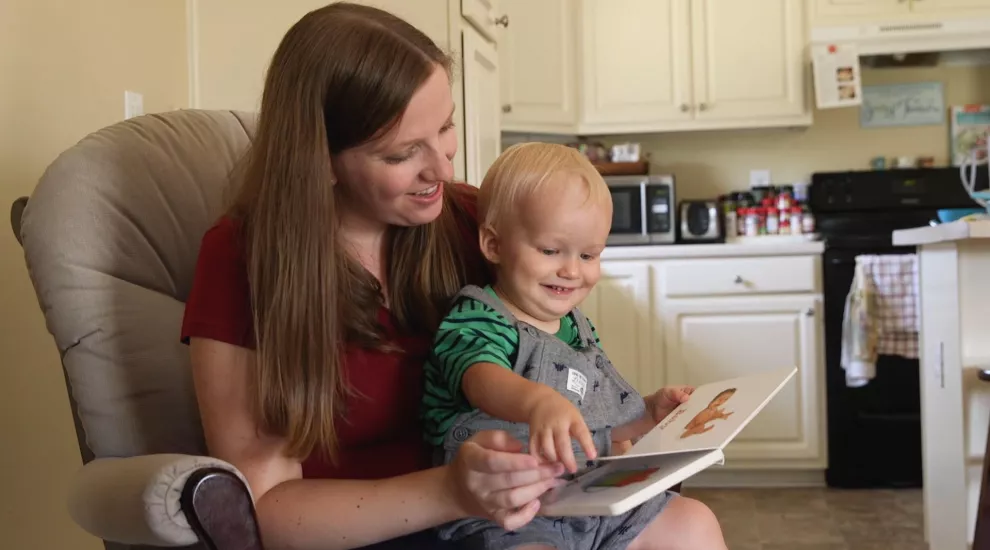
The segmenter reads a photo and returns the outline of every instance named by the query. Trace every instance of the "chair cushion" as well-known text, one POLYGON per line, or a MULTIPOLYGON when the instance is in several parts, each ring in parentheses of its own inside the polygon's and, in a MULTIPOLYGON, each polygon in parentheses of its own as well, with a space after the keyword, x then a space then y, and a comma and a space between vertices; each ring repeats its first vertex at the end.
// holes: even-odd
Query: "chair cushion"
POLYGON ((50 333, 54 336, 85 436, 85 444, 97 458, 157 453, 203 454, 205 450, 191 381, 187 347, 178 341, 184 303, 189 292, 201 237, 225 207, 230 172, 244 155, 254 131, 254 115, 229 111, 182 110, 131 118, 93 133, 59 156, 43 174, 24 212, 21 231, 28 269, 50 333))

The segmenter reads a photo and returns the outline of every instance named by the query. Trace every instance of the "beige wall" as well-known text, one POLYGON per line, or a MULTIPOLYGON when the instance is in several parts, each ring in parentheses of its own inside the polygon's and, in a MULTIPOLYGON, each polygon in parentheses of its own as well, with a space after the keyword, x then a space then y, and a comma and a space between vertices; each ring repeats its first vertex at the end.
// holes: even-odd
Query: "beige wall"
MULTIPOLYGON (((842 108, 815 112, 813 126, 803 129, 702 132, 610 138, 607 142, 628 140, 639 141, 652 156, 651 172, 673 172, 677 178, 679 198, 707 198, 734 190, 748 188, 749 169, 770 169, 774 184, 809 179, 812 172, 857 169, 869 169, 869 160, 875 156, 934 156, 938 165, 945 165, 948 154, 948 125, 866 129, 860 128, 858 108, 842 108)), ((990 103, 990 66, 941 66, 933 68, 901 69, 874 69, 864 71, 864 84, 882 84, 898 82, 943 81, 946 106, 979 102, 990 103)))
MULTIPOLYGON (((195 66, 194 70, 195 106, 205 108, 256 110, 259 105, 264 75, 271 57, 284 34, 296 21, 308 12, 333 2, 327 0, 191 0, 194 14, 193 24, 194 30, 195 66), (246 36, 251 36, 250 40, 242 40, 246 36)), ((447 0, 351 0, 360 3, 385 9, 405 19, 426 33, 443 48, 449 47, 447 0)))
POLYGON ((45 167, 60 152, 90 132, 122 119, 124 89, 142 92, 146 113, 186 107, 188 95, 185 3, 180 0, 7 0, 0 2, 0 221, 0 358, 0 507, 0 548, 81 550, 101 548, 97 541, 74 526, 65 512, 64 497, 68 481, 80 463, 58 357, 41 315, 23 263, 22 253, 6 222, 9 205, 16 197, 29 194, 45 167))

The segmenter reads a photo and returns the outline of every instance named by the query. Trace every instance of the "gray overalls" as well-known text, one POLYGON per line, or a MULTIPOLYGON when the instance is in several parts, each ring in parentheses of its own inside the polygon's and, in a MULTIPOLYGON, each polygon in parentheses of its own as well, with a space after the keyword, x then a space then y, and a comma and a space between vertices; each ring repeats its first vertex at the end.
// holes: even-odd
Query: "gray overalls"
MULTIPOLYGON (((611 428, 638 419, 645 411, 645 404, 641 396, 619 374, 595 341, 590 324, 578 308, 572 311, 581 339, 586 345, 580 350, 574 349, 554 335, 549 334, 515 318, 501 301, 476 286, 467 286, 454 299, 466 296, 487 304, 516 326, 519 333, 519 343, 513 366, 513 371, 526 378, 553 387, 580 410, 593 437, 599 456, 611 453, 611 428)), ((464 541, 471 548, 502 550, 529 544, 547 544, 559 549, 597 550, 626 548, 632 541, 660 512, 674 494, 667 492, 622 515, 613 517, 538 517, 522 528, 510 533, 488 520, 473 518, 452 522, 440 528, 440 538, 464 541)), ((479 410, 459 415, 448 431, 443 444, 442 462, 450 462, 461 444, 478 431, 503 430, 528 446, 529 430, 526 423, 512 423, 494 418, 479 410)), ((579 466, 593 466, 575 440, 571 443, 579 466)))

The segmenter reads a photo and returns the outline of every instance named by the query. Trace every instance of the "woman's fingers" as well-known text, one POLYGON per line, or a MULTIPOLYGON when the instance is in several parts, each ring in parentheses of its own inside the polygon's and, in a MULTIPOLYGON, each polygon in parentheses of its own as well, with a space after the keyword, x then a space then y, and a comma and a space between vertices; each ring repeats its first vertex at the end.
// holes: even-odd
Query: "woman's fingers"
POLYGON ((543 483, 550 482, 564 472, 563 466, 558 463, 545 464, 533 469, 522 470, 517 472, 505 473, 489 477, 486 484, 488 492, 496 492, 543 483))
POLYGON ((531 501, 521 508, 514 510, 500 510, 494 514, 495 521, 504 529, 508 531, 513 531, 527 524, 534 518, 540 507, 539 501, 531 501))
POLYGON ((515 487, 490 494, 488 498, 491 504, 495 506, 499 509, 507 509, 512 510, 538 499, 542 495, 549 490, 554 488, 565 482, 563 480, 551 479, 521 486, 515 487))

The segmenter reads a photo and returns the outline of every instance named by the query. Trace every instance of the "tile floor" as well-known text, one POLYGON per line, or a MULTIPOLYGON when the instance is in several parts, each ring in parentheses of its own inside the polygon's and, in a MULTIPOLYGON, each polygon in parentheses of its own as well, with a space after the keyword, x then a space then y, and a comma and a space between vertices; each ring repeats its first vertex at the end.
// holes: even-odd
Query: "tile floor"
POLYGON ((821 488, 801 489, 730 489, 684 488, 683 493, 707 504, 719 517, 729 550, 928 550, 923 534, 922 490, 838 490, 821 488))

